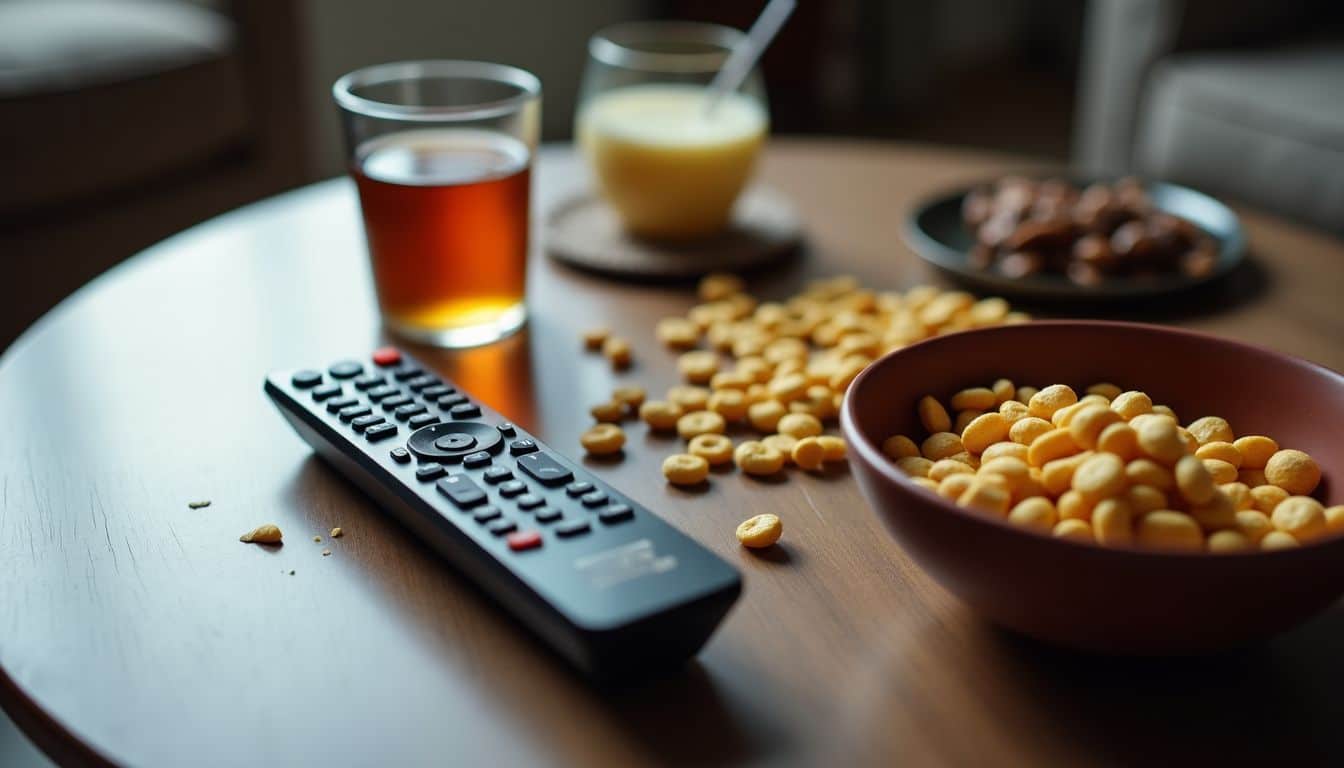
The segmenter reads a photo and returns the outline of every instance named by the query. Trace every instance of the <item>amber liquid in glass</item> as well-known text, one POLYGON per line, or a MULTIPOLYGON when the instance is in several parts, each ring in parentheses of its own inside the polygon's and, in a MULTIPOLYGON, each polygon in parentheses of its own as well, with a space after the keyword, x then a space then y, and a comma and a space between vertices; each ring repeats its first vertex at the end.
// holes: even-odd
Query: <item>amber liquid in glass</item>
POLYGON ((377 295, 384 317, 393 327, 414 335, 493 325, 515 327, 522 322, 529 221, 530 152, 525 144, 507 135, 470 129, 425 129, 383 135, 358 147, 352 172, 359 191, 377 295))

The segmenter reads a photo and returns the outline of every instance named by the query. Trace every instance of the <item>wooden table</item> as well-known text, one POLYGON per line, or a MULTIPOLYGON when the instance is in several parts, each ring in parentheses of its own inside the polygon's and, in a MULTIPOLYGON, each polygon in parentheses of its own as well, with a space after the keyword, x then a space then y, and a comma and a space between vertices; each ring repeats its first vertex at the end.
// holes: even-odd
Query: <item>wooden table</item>
MULTIPOLYGON (((1208 659, 1130 661, 1069 655, 997 631, 968 613, 919 571, 891 541, 844 472, 771 484, 718 474, 706 493, 685 493, 662 483, 657 465, 675 444, 633 427, 625 461, 595 470, 743 569, 746 593, 698 659, 679 673, 637 688, 592 690, 311 453, 261 395, 266 370, 362 353, 381 342, 351 185, 337 179, 218 218, 157 246, 85 288, 31 330, 0 362, 0 703, 60 763, 141 765, 601 765, 765 763, 840 765, 906 760, 963 764, 1187 761, 1263 757, 1279 762, 1338 760, 1344 745, 1344 612, 1338 610, 1262 647, 1208 659), (731 531, 745 514, 770 510, 787 520, 785 546, 762 557, 738 549, 731 531), (238 534, 270 520, 288 532, 278 552, 238 543, 238 534), (348 532, 340 541, 310 541, 335 525, 348 532)), ((605 396, 614 381, 636 381, 659 390, 674 381, 673 358, 654 343, 653 322, 692 303, 687 288, 621 285, 559 267, 533 254, 528 331, 496 346, 457 353, 414 350, 444 373, 559 448, 573 451, 588 420, 583 405, 605 396), (578 351, 580 329, 603 322, 622 328, 635 342, 639 363, 624 377, 578 351)), ((901 242, 901 219, 914 200, 946 186, 1025 165, 1019 160, 899 145, 777 141, 766 155, 763 176, 797 201, 813 246, 800 262, 752 281, 757 294, 784 297, 811 275, 851 271, 877 287, 903 287, 932 278, 901 242)), ((1255 267, 1211 294, 1126 310, 1256 342, 1344 369, 1344 247, 1336 240, 1245 211, 1255 267)), ((539 211, 584 183, 582 171, 565 150, 547 151, 540 167, 539 211)))

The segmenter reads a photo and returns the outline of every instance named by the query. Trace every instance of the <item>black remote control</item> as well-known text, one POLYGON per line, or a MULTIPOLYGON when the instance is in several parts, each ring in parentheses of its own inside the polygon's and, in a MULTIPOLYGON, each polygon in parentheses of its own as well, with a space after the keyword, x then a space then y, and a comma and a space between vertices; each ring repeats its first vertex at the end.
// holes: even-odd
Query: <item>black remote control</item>
POLYGON ((342 360, 326 369, 276 372, 266 378, 265 391, 301 436, 322 456, 571 662, 592 677, 606 679, 629 677, 660 670, 696 654, 742 591, 737 570, 656 516, 392 347, 376 350, 368 361, 342 360))

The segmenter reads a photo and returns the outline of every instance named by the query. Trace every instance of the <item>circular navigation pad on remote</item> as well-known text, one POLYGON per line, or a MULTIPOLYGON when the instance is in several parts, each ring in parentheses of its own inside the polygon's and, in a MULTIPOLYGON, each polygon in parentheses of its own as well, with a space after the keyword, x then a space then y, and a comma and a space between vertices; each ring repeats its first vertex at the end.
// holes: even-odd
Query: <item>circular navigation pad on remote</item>
POLYGON ((479 451, 497 452, 503 448, 503 439, 498 430, 491 426, 477 422, 456 421, 427 426, 410 435, 407 446, 419 459, 447 463, 459 463, 465 455, 479 451))

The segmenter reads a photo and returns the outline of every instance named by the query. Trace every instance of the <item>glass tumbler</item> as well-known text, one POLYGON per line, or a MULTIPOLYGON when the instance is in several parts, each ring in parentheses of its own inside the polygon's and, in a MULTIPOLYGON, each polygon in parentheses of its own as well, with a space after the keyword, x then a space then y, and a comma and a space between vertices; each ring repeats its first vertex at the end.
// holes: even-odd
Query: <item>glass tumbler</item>
POLYGON ((354 71, 335 81, 333 95, 341 114, 349 171, 357 186, 376 293, 384 323, 391 331, 415 341, 445 347, 465 347, 493 342, 517 330, 525 321, 525 279, 528 254, 531 167, 538 139, 541 99, 540 80, 526 71, 504 65, 471 61, 429 60, 383 64, 354 71))
POLYGON ((589 56, 579 95, 575 134, 605 200, 614 208, 626 230, 634 235, 663 240, 692 240, 716 234, 730 222, 734 203, 750 178, 770 125, 765 92, 760 72, 754 69, 740 88, 712 105, 707 87, 744 34, 735 29, 714 24, 679 22, 637 22, 614 25, 598 32, 589 40, 589 56))

